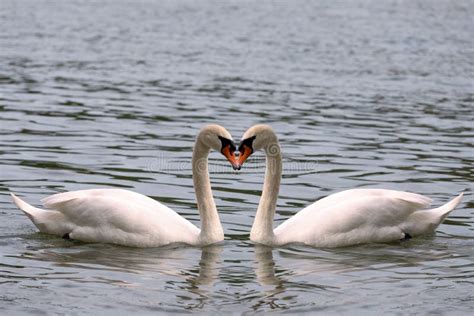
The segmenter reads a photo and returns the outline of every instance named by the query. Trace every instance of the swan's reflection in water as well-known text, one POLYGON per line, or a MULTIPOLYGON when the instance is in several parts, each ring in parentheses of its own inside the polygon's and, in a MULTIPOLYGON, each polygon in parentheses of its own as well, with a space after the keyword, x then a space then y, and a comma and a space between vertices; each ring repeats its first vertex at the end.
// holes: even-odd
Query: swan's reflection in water
POLYGON ((254 249, 255 253, 255 273, 257 281, 262 287, 263 291, 263 296, 251 307, 255 311, 260 310, 266 306, 271 309, 280 309, 283 307, 278 304, 278 295, 285 292, 285 284, 286 280, 282 277, 277 277, 275 269, 276 271, 275 263, 273 259, 273 249, 270 247, 259 245, 255 245, 254 249))
POLYGON ((300 274, 304 274, 315 268, 318 269, 320 262, 316 261, 308 262, 312 268, 297 265, 303 260, 290 256, 285 258, 282 254, 281 249, 276 249, 261 245, 254 245, 255 265, 255 273, 256 279, 262 289, 261 298, 256 301, 251 307, 253 311, 270 310, 286 310, 298 304, 298 296, 303 293, 307 293, 310 288, 312 293, 323 293, 320 295, 328 295, 328 293, 334 291, 336 288, 332 286, 320 284, 318 278, 310 278, 307 280, 293 280, 300 274), (274 251, 279 257, 276 263, 274 259, 274 251))
POLYGON ((205 285, 212 286, 216 280, 219 276, 221 259, 221 254, 223 250, 223 244, 218 244, 201 248, 201 258, 199 262, 199 272, 197 277, 190 278, 188 281, 191 284, 196 288, 199 288, 200 285, 205 285))
POLYGON ((166 275, 185 276, 192 274, 188 271, 198 271, 196 278, 203 284, 211 284, 213 279, 218 276, 216 266, 224 245, 219 244, 198 248, 175 245, 167 247, 153 248, 133 248, 102 244, 88 244, 77 242, 52 240, 46 247, 30 247, 20 255, 11 257, 34 260, 41 262, 51 262, 57 267, 80 268, 80 269, 124 272, 142 274, 152 272, 159 272, 166 275), (195 261, 197 255, 200 255, 200 259, 195 261))
MULTIPOLYGON (((461 254, 449 248, 432 248, 427 251, 426 246, 430 239, 414 241, 406 245, 371 245, 338 249, 316 249, 300 246, 273 248, 252 244, 246 241, 228 241, 224 243, 201 248, 177 247, 138 249, 99 244, 81 244, 54 239, 28 240, 27 249, 20 255, 7 255, 2 258, 2 264, 18 267, 16 275, 11 271, 8 277, 22 287, 35 287, 53 283, 59 291, 66 287, 69 293, 75 294, 83 292, 85 287, 89 292, 87 299, 104 301, 104 297, 112 304, 125 304, 132 310, 143 308, 165 312, 202 311, 224 312, 234 310, 240 304, 242 311, 257 312, 276 310, 283 311, 289 309, 304 312, 317 310, 322 306, 331 307, 354 304, 348 301, 340 301, 340 297, 358 297, 360 288, 369 284, 373 286, 389 284, 393 287, 409 285, 413 282, 430 282, 441 275, 421 273, 420 266, 430 268, 441 260, 454 260, 457 264, 462 263, 461 254), (221 302, 217 308, 215 301, 221 302)), ((46 298, 52 299, 61 293, 55 292, 46 298)), ((91 304, 90 300, 83 304, 91 304)))
POLYGON ((263 286, 267 285, 271 285, 275 287, 275 289, 282 287, 283 281, 281 278, 276 277, 275 272, 275 263, 273 259, 273 248, 261 245, 255 245, 254 249, 255 253, 255 265, 256 263, 255 272, 257 281, 263 286))
MULTIPOLYGON (((439 265, 448 266, 452 269, 458 266, 460 271, 469 270, 473 268, 472 262, 465 260, 466 254, 447 247, 438 247, 443 244, 439 239, 435 242, 432 237, 425 237, 405 243, 397 244, 375 244, 344 248, 330 249, 317 249, 294 245, 283 248, 273 248, 257 245, 253 245, 255 273, 256 280, 260 286, 261 294, 251 307, 253 311, 285 310, 291 308, 291 311, 307 312, 319 310, 324 307, 340 308, 340 312, 344 312, 346 307, 357 302, 361 289, 366 289, 369 283, 375 296, 379 287, 391 284, 392 291, 401 292, 417 284, 423 283, 429 285, 443 278, 448 280, 457 276, 445 274, 439 270, 439 265), (345 301, 339 298, 346 297, 345 301)), ((471 253, 466 243, 466 253, 471 253)))

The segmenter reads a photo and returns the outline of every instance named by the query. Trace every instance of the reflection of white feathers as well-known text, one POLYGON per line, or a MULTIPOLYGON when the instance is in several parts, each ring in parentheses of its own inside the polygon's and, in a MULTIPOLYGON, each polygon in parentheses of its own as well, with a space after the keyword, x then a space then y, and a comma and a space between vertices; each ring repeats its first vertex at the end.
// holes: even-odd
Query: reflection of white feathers
POLYGON ((140 274, 140 282, 148 282, 153 287, 162 281, 164 277, 193 285, 193 291, 200 291, 194 286, 207 285, 212 285, 218 277, 220 270, 220 255, 223 249, 223 245, 219 243, 199 248, 191 247, 184 247, 172 245, 153 249, 153 251, 141 248, 119 248, 102 244, 93 244, 65 247, 63 242, 59 248, 45 248, 30 250, 22 254, 17 258, 51 262, 61 266, 69 266, 81 270, 108 271, 106 279, 101 273, 98 282, 104 282, 121 286, 134 287, 139 285, 127 282, 131 279, 123 276, 127 274, 140 274), (118 273, 114 279, 113 271, 118 273))

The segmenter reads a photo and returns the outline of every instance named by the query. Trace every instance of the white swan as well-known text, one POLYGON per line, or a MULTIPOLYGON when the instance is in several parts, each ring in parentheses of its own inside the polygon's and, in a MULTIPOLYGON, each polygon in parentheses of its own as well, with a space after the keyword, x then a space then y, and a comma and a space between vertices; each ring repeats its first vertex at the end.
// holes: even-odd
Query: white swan
POLYGON ((352 189, 330 195, 308 206, 283 223, 273 230, 273 222, 280 183, 282 168, 280 148, 277 137, 270 127, 266 125, 255 125, 245 132, 239 147, 240 154, 239 161, 240 167, 255 150, 263 150, 266 155, 266 168, 264 185, 262 194, 251 231, 250 238, 254 242, 272 246, 279 246, 291 243, 299 243, 317 247, 337 247, 376 242, 387 242, 405 239, 432 232, 458 204, 462 198, 462 194, 440 207, 433 209, 425 210, 430 205, 431 199, 422 195, 399 191, 380 189, 352 189))
POLYGON ((48 210, 40 209, 32 206, 12 194, 13 201, 32 221, 41 232, 87 242, 101 242, 136 247, 155 247, 175 243, 183 243, 195 246, 200 246, 214 243, 224 240, 224 235, 212 194, 208 170, 207 158, 211 149, 218 150, 236 167, 237 162, 234 156, 235 147, 230 134, 226 129, 218 125, 208 125, 203 128, 197 136, 193 152, 192 163, 193 180, 201 223, 200 229, 168 207, 146 196, 134 192, 121 189, 95 189, 75 191, 56 194, 45 198, 41 201, 48 210))

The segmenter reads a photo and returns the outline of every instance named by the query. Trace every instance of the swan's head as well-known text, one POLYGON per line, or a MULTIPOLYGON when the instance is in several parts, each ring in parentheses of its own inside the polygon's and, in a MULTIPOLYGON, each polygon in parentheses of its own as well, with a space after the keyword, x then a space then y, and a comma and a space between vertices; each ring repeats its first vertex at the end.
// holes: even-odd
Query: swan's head
POLYGON ((278 141, 276 135, 270 126, 263 124, 259 124, 253 126, 246 131, 243 136, 238 149, 239 149, 240 154, 238 162, 240 166, 256 151, 261 150, 271 153, 275 151, 280 152, 278 141))
POLYGON ((204 127, 200 132, 198 138, 205 146, 211 149, 221 152, 227 159, 231 163, 234 170, 239 170, 240 166, 234 154, 237 149, 235 145, 229 132, 223 127, 219 125, 215 124, 211 124, 204 127))

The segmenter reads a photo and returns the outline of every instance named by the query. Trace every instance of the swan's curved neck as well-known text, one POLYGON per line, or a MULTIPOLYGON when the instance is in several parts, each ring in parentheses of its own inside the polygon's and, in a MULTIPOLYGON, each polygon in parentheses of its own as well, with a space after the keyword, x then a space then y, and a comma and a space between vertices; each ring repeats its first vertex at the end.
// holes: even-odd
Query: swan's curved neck
POLYGON ((210 148, 201 141, 198 136, 193 152, 192 165, 193 180, 197 203, 197 206, 200 214, 201 228, 199 239, 199 244, 208 244, 217 242, 223 240, 224 235, 212 193, 208 169, 208 156, 210 152, 210 148))
POLYGON ((251 231, 250 237, 252 241, 264 244, 270 245, 274 242, 273 223, 280 185, 282 169, 282 161, 279 143, 275 136, 264 149, 266 156, 266 167, 264 183, 262 194, 251 231))

